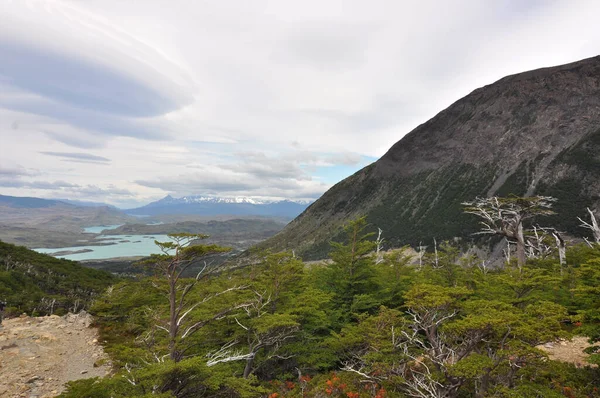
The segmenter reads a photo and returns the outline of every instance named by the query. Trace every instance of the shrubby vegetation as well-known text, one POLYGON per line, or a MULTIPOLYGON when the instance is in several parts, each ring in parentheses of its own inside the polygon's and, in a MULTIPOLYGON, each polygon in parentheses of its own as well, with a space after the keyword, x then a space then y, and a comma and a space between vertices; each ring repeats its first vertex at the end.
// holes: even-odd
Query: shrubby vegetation
POLYGON ((22 247, 9 244, 0 241, 0 300, 7 302, 6 315, 11 316, 20 314, 24 312, 35 315, 64 314, 70 311, 75 312, 88 308, 93 299, 117 280, 110 273, 86 268, 73 261, 58 259, 22 247))
MULTIPOLYGON (((205 255, 224 249, 208 245, 187 245, 192 236, 179 234, 180 244, 162 245, 165 254, 151 260, 154 276, 114 282, 90 309, 96 317, 106 349, 115 364, 115 374, 111 378, 73 381, 63 397, 350 397, 599 397, 600 374, 599 369, 552 361, 536 345, 581 334, 600 342, 600 244, 569 246, 563 265, 544 236, 524 234, 530 257, 524 265, 513 259, 502 267, 492 267, 483 259, 464 254, 453 242, 442 242, 429 252, 416 253, 408 247, 380 254, 363 218, 347 224, 344 241, 332 244, 328 263, 303 263, 291 253, 263 253, 261 262, 241 269, 214 269, 204 261, 205 255), (179 272, 192 264, 202 270, 195 279, 179 277, 179 272), (533 237, 539 240, 537 247, 531 244, 533 237)), ((591 350, 590 362, 600 364, 600 353, 591 350)))

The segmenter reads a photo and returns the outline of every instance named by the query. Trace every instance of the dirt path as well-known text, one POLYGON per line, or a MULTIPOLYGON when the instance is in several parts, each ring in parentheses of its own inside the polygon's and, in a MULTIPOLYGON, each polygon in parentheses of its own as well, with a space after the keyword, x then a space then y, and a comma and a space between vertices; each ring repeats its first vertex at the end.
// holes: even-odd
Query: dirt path
MULTIPOLYGON (((585 349, 591 345, 588 342, 588 338, 581 336, 575 336, 570 340, 562 340, 538 346, 536 347, 548 353, 549 359, 571 363, 579 367, 590 365, 587 360, 589 355, 584 352, 585 349)), ((597 343, 593 345, 599 345, 600 343, 597 343)), ((591 365, 593 367, 598 365, 591 365)))
POLYGON ((35 398, 54 397, 62 392, 67 381, 93 377, 102 377, 111 372, 107 357, 97 342, 97 330, 88 327, 92 319, 87 313, 76 315, 69 314, 63 317, 53 316, 35 318, 24 316, 3 321, 0 331, 0 397, 22 397, 35 398))

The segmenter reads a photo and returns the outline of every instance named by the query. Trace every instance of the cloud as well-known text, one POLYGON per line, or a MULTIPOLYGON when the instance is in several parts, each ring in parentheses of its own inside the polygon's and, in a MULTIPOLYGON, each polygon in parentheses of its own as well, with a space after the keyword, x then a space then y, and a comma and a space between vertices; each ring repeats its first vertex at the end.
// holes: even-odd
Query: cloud
POLYGON ((62 158, 67 161, 87 162, 98 163, 105 163, 110 162, 110 159, 100 156, 90 154, 86 153, 64 152, 41 151, 40 153, 45 155, 58 157, 62 158))
POLYGON ((27 188, 31 189, 52 190, 56 190, 66 188, 78 188, 79 186, 75 184, 70 183, 63 181, 56 181, 52 182, 46 181, 27 181, 20 179, 16 179, 6 178, 0 177, 0 187, 13 188, 27 188))
POLYGON ((124 117, 118 114, 107 114, 95 109, 80 108, 70 104, 62 104, 37 93, 22 92, 0 81, 0 107, 26 116, 30 121, 34 123, 43 131, 60 129, 59 133, 54 132, 54 136, 63 142, 76 142, 81 139, 80 134, 93 135, 105 141, 112 136, 125 136, 156 140, 170 137, 171 130, 166 126, 164 121, 145 118, 124 117))
POLYGON ((257 178, 278 179, 285 179, 290 178, 300 180, 311 179, 302 168, 297 160, 284 157, 286 156, 270 157, 262 152, 242 152, 235 155, 239 161, 236 163, 219 165, 220 169, 232 171, 236 173, 247 174, 257 178))
POLYGON ((337 23, 330 21, 313 21, 303 25, 298 29, 289 33, 279 44, 274 56, 274 60, 295 65, 299 63, 318 69, 330 69, 337 70, 352 69, 367 61, 366 56, 368 44, 368 27, 359 24, 337 23))
POLYGON ((9 42, 0 39, 0 51, 3 55, 3 61, 0 66, 0 73, 9 77, 12 86, 29 92, 33 92, 52 101, 57 106, 64 104, 75 108, 121 116, 148 117, 159 115, 175 110, 189 103, 189 99, 168 96, 166 92, 161 92, 125 73, 112 69, 109 65, 103 64, 95 60, 87 60, 79 54, 68 54, 28 45, 22 42, 9 42), (40 67, 44 68, 44 73, 40 73, 40 67))
POLYGON ((4 167, 0 164, 0 178, 12 177, 16 177, 33 176, 39 174, 39 173, 35 171, 29 170, 19 165, 12 167, 4 167))
POLYGON ((144 180, 138 180, 134 182, 144 187, 156 188, 166 192, 174 193, 180 195, 188 195, 197 194, 231 196, 243 195, 276 198, 314 198, 319 196, 328 189, 330 185, 313 179, 306 175, 301 170, 285 171, 277 171, 264 163, 255 163, 253 167, 244 168, 242 164, 198 167, 200 171, 176 175, 162 176, 144 180))
POLYGON ((341 165, 352 166, 357 165, 364 159, 360 154, 345 152, 347 153, 342 153, 330 155, 327 159, 334 165, 341 165))
MULTIPOLYGON (((192 89, 195 85, 186 72, 154 48, 138 40, 116 25, 73 4, 63 1, 32 0, 27 2, 13 2, 3 9, 3 23, 0 27, 0 51, 3 55, 0 65, 0 107, 52 118, 98 134, 140 136, 153 139, 168 137, 168 133, 160 122, 148 122, 154 118, 181 109, 193 101, 192 89)), ((55 133, 54 137, 65 137, 55 133)))
POLYGON ((127 189, 117 187, 113 184, 109 184, 108 186, 104 188, 94 185, 88 185, 78 186, 75 192, 81 196, 86 197, 100 197, 104 195, 112 196, 127 197, 134 197, 135 195, 133 192, 127 189))
POLYGON ((163 0, 130 1, 102 0, 71 1, 63 0, 14 0, 1 10, 0 39, 0 164, 6 169, 5 184, 22 185, 5 189, 14 194, 64 195, 66 190, 91 200, 145 201, 168 192, 315 198, 330 186, 386 152, 402 136, 472 90, 509 74, 597 55, 600 36, 595 17, 600 11, 600 3, 590 0, 568 2, 478 2, 459 0, 450 3, 428 0, 412 3, 389 0, 329 2, 318 1, 186 2, 180 7, 165 7, 163 0), (37 182, 77 184, 44 189, 37 182))

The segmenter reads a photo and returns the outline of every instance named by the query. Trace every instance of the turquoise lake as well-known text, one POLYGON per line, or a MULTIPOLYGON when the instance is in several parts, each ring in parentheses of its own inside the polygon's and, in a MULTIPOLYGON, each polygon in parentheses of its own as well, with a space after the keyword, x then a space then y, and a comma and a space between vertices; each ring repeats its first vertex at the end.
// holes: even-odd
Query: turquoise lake
POLYGON ((84 228, 84 232, 89 233, 93 233, 98 234, 105 230, 115 229, 123 225, 124 224, 116 224, 114 225, 108 225, 96 226, 88 227, 84 228))
MULTIPOLYGON (((165 235, 100 235, 96 237, 90 237, 90 241, 99 241, 113 244, 101 246, 90 245, 88 246, 79 246, 56 248, 36 248, 32 250, 42 253, 50 254, 63 251, 75 251, 87 249, 92 250, 90 252, 56 256, 59 258, 63 258, 76 261, 89 260, 98 260, 119 257, 128 257, 145 256, 161 252, 154 242, 155 240, 163 242, 170 239, 165 235)), ((114 229, 121 225, 113 225, 111 226, 97 226, 85 228, 85 232, 94 233, 98 233, 106 229, 114 229)))

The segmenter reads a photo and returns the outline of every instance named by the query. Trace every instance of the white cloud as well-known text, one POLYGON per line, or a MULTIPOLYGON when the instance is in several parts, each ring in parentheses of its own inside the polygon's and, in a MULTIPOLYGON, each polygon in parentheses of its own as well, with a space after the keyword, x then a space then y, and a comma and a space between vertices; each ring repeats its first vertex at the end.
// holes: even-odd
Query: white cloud
POLYGON ((600 31, 595 26, 600 4, 592 0, 533 2, 483 2, 474 0, 401 2, 391 0, 359 1, 182 1, 167 4, 162 0, 129 1, 105 0, 0 0, 0 158, 5 169, 41 170, 41 176, 20 176, 31 185, 11 188, 10 194, 52 194, 51 190, 35 190, 32 182, 55 181, 101 188, 77 191, 83 199, 120 201, 151 200, 168 192, 315 197, 329 186, 318 181, 319 168, 346 165, 358 167, 363 156, 379 156, 413 128, 474 89, 512 73, 576 60, 600 53, 600 31), (41 153, 86 154, 111 161, 95 160, 48 156, 41 153))

